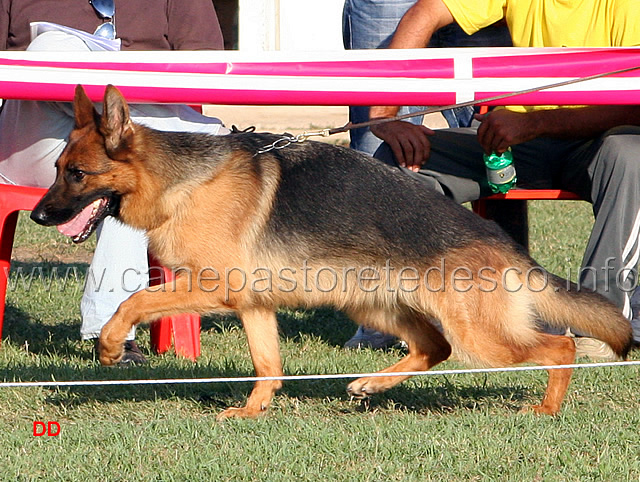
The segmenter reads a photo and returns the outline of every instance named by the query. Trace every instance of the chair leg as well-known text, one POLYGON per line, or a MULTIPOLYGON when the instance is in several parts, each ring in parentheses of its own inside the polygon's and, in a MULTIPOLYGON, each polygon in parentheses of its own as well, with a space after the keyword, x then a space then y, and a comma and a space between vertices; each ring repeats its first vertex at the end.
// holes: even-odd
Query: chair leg
POLYGON ((0 334, 1 336, 3 326, 6 301, 6 294, 11 262, 11 257, 19 211, 6 213, 6 212, 0 214, 0 334))
POLYGON ((176 354, 195 361, 200 355, 200 316, 197 314, 180 314, 182 315, 173 316, 171 322, 174 342, 174 346, 176 354))
POLYGON ((151 348, 155 353, 160 354, 167 352, 172 347, 172 332, 173 330, 171 317, 165 317, 150 323, 151 348))
MULTIPOLYGON (((182 314, 173 316, 165 317, 155 321, 151 325, 151 347, 155 352, 160 354, 170 350, 172 343, 172 336, 176 354, 195 361, 200 354, 200 316, 197 314, 182 314)), ((156 271, 161 270, 161 276, 150 276, 150 285, 156 285, 173 280, 171 271, 163 267, 161 267, 155 258, 149 255, 149 262, 150 270, 156 271)))
POLYGON ((474 212, 484 218, 489 219, 494 221, 514 239, 518 243, 522 245, 525 249, 529 250, 528 223, 528 212, 526 200, 493 200, 481 199, 473 202, 473 208, 474 212))

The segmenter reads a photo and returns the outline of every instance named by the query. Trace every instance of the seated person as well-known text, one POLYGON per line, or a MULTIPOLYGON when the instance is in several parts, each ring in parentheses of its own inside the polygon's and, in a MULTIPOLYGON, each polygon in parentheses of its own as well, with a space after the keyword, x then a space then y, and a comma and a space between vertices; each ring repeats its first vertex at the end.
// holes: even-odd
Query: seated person
MULTIPOLYGON (((439 190, 459 202, 473 201, 489 193, 482 156, 492 152, 502 153, 511 147, 520 187, 567 189, 592 203, 595 221, 583 260, 580 281, 581 288, 598 292, 617 305, 626 317, 632 318, 630 295, 637 284, 637 266, 640 253, 640 170, 637 154, 640 148, 640 106, 613 106, 548 107, 522 107, 512 106, 474 117, 480 122, 479 127, 430 131, 405 122, 391 122, 372 126, 371 131, 385 142, 375 156, 408 169, 407 174, 422 180, 426 188, 439 190)), ((633 3, 624 0, 567 2, 551 0, 480 0, 473 2, 461 0, 418 0, 403 17, 390 43, 390 48, 417 48, 426 46, 437 30, 456 21, 468 35, 505 18, 515 47, 619 47, 640 45, 640 29, 633 3)), ((605 346, 594 346, 588 338, 576 338, 578 353, 599 357, 609 357, 605 346)), ((394 117, 398 108, 377 105, 369 110, 371 119, 394 117)), ((634 325, 634 338, 640 342, 640 330, 634 325)))
MULTIPOLYGON (((71 34, 58 31, 45 32, 31 41, 30 22, 45 21, 121 40, 121 50, 190 50, 223 49, 223 39, 212 0, 114 0, 63 0, 49 1, 27 0, 0 0, 2 7, 0 14, 0 36, 4 50, 57 51, 84 51, 101 49, 71 34)), ((63 150, 74 124, 71 103, 7 100, 0 114, 0 182, 49 188, 55 177, 55 161, 63 150)), ((101 228, 95 253, 89 270, 81 305, 82 322, 81 339, 97 339, 103 325, 107 323, 120 304, 134 292, 146 287, 148 280, 147 245, 145 234, 125 226, 113 218, 107 218, 101 228)), ((131 114, 134 121, 161 130, 201 132, 224 134, 228 132, 218 119, 206 117, 183 105, 132 105, 131 114)), ((134 340, 135 333, 132 329, 121 364, 143 363, 145 358, 134 340)))
MULTIPOLYGON (((409 8, 415 4, 417 0, 386 0, 374 2, 367 0, 345 0, 343 12, 343 36, 345 49, 370 49, 387 48, 402 16, 409 8)), ((471 35, 467 34, 455 23, 442 27, 434 34, 428 44, 430 48, 503 46, 507 47, 512 45, 510 35, 505 23, 499 22, 471 35)), ((401 343, 393 336, 366 328, 360 325, 352 338, 345 343, 346 348, 370 347, 375 348, 386 348, 401 343)), ((350 131, 350 147, 373 156, 384 141, 374 135, 369 128, 360 128, 350 131)), ((442 112, 449 127, 467 127, 472 123, 474 110, 471 106, 442 112)), ((349 111, 349 120, 354 124, 367 121, 369 117, 369 106, 350 106, 349 111)), ((400 109, 399 115, 424 110, 424 106, 407 106, 400 109)), ((414 116, 405 121, 420 126, 423 122, 423 116, 414 116)))

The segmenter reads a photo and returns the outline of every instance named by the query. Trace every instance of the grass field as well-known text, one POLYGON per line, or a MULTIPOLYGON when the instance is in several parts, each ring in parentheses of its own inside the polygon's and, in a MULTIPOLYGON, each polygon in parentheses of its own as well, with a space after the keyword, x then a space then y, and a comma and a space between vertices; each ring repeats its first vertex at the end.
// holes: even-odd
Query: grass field
MULTIPOLYGON (((562 413, 554 419, 518 413, 525 404, 539 402, 547 380, 544 372, 417 377, 366 403, 350 401, 344 390, 347 380, 290 382, 284 386, 268 416, 260 420, 216 422, 215 417, 225 406, 242 404, 251 386, 247 384, 230 384, 59 388, 0 388, 0 443, 3 480, 409 480, 559 480, 640 481, 640 408, 637 367, 577 369, 562 413), (33 437, 34 421, 57 421, 62 431, 57 437, 33 437)), ((242 329, 234 318, 207 317, 203 321, 201 358, 195 363, 167 355, 149 355, 150 365, 126 369, 101 367, 94 357, 90 343, 78 341, 79 322, 78 303, 92 245, 73 247, 52 229, 39 228, 23 216, 20 222, 12 272, 43 268, 43 280, 50 280, 52 272, 78 271, 77 281, 25 284, 13 276, 0 348, 0 373, 4 381, 223 377, 253 375, 242 329)), ((339 313, 324 309, 311 311, 283 311, 279 314, 284 365, 286 374, 355 373, 381 369, 396 360, 402 353, 365 350, 347 351, 341 348, 355 327, 339 313)), ((530 211, 532 253, 544 266, 561 275, 577 272, 592 218, 587 203, 533 202, 530 211)), ((142 329, 138 339, 148 347, 148 330, 142 329)), ((442 367, 461 368, 449 361, 442 367)))

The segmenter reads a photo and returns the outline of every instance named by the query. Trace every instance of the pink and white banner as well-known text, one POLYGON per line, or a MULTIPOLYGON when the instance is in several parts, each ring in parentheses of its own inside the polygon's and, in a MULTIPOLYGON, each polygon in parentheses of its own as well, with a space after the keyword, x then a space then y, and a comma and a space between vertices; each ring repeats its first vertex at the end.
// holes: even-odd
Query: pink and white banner
MULTIPOLYGON (((0 98, 67 101, 72 99, 75 84, 83 84, 94 101, 100 100, 106 84, 117 85, 130 102, 160 103, 275 105, 444 105, 484 98, 620 69, 640 66, 640 48, 603 48, 579 49, 459 48, 444 49, 349 51, 296 53, 284 52, 245 53, 234 51, 109 52, 0 52, 0 98)), ((508 104, 640 104, 640 69, 629 72, 510 98, 508 104)))

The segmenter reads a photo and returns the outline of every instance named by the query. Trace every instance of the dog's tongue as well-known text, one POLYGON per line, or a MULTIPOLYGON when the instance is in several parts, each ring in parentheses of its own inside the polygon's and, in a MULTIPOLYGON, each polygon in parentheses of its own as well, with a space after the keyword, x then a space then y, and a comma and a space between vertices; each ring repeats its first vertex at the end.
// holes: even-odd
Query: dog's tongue
POLYGON ((73 237, 83 232, 92 216, 95 208, 97 209, 102 199, 98 199, 91 204, 87 205, 81 212, 68 222, 57 226, 58 231, 64 235, 71 237, 73 237))

